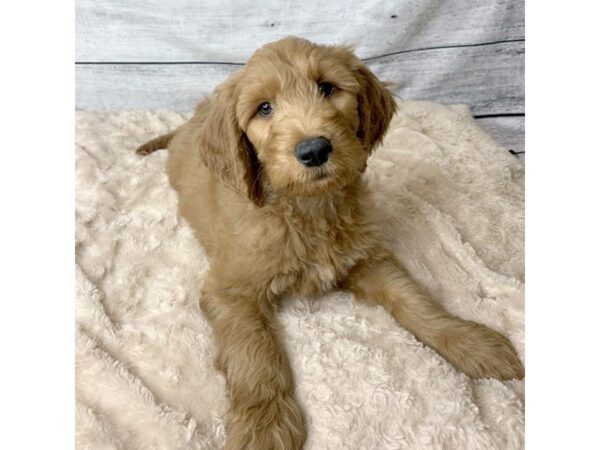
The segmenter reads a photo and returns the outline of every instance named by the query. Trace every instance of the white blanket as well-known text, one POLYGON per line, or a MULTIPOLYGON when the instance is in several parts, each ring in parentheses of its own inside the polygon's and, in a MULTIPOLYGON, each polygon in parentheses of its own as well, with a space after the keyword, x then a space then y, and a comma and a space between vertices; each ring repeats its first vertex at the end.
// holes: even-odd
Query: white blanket
MULTIPOLYGON (((76 342, 77 448, 86 449, 218 449, 224 442, 223 416, 227 406, 223 376, 212 367, 214 352, 210 328, 198 309, 198 296, 208 261, 187 224, 177 215, 176 198, 164 172, 165 150, 141 159, 134 154, 135 146, 180 124, 187 116, 170 111, 79 112, 76 121, 76 342)), ((381 215, 391 248, 408 269, 452 313, 487 325, 508 336, 523 358, 524 352, 523 244, 524 226, 523 165, 476 126, 465 106, 448 107, 431 103, 403 102, 382 148, 371 157, 366 176, 377 194, 375 208, 381 215)), ((487 449, 518 449, 524 446, 524 385, 522 381, 471 380, 403 329, 382 309, 355 303, 349 295, 333 292, 313 302, 294 297, 283 301, 280 316, 285 331, 284 340, 295 374, 297 396, 308 421, 307 450, 487 449)))

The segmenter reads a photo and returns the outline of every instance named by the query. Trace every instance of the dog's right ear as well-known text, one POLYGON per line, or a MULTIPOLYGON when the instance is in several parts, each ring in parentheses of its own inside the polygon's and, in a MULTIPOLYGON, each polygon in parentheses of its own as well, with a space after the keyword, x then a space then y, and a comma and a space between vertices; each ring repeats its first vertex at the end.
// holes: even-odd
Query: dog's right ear
POLYGON ((235 112, 235 90, 236 80, 240 77, 235 74, 215 89, 215 90, 209 99, 199 104, 196 110, 196 118, 200 124, 197 136, 200 156, 205 165, 226 184, 242 195, 248 198, 258 205, 262 203, 262 196, 261 183, 259 177, 259 163, 252 145, 238 124, 235 112))

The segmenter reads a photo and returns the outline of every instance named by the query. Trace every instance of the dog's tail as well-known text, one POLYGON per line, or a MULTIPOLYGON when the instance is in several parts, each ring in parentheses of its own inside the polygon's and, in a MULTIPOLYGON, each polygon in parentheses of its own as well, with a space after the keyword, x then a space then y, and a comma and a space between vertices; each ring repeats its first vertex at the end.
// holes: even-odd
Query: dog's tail
POLYGON ((171 140, 175 135, 178 130, 177 129, 170 132, 155 138, 145 143, 137 148, 136 151, 137 155, 145 156, 150 154, 157 150, 162 149, 166 149, 171 140))

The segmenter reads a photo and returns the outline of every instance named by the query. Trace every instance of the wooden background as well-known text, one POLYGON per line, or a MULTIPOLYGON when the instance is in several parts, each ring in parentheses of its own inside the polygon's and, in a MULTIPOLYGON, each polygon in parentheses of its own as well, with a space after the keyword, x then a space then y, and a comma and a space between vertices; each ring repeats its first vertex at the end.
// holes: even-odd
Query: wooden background
POLYGON ((261 45, 288 35, 298 35, 320 43, 354 45, 357 54, 381 78, 395 83, 395 91, 402 99, 424 99, 447 103, 468 103, 479 123, 506 146, 517 151, 524 151, 524 5, 522 0, 382 0, 318 1, 182 0, 78 0, 76 8, 76 109, 116 109, 165 108, 188 111, 230 73, 238 67, 261 45))

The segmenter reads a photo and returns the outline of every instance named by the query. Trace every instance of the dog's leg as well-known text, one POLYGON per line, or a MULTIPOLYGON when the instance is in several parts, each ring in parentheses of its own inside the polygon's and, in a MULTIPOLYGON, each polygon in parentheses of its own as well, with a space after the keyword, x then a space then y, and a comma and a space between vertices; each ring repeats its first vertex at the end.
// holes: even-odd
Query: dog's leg
POLYGON ((359 299, 369 303, 382 305, 389 311, 399 324, 415 335, 420 341, 433 348, 457 368, 473 378, 490 378, 504 379, 523 378, 524 369, 511 343, 500 334, 481 324, 461 319, 451 315, 435 302, 414 282, 396 259, 385 252, 382 257, 362 262, 352 269, 344 284, 359 299))
POLYGON ((218 296, 206 289, 202 296, 201 307, 212 326, 217 347, 216 366, 225 374, 230 405, 226 420, 226 450, 295 450, 301 448, 305 438, 305 430, 302 414, 295 399, 292 373, 285 355, 277 340, 277 328, 273 308, 267 304, 258 303, 256 299, 240 293, 239 288, 235 296, 225 290, 219 289, 218 296))

